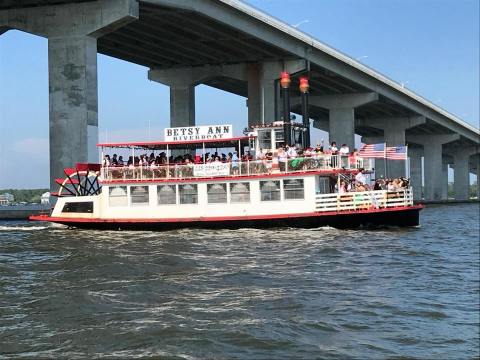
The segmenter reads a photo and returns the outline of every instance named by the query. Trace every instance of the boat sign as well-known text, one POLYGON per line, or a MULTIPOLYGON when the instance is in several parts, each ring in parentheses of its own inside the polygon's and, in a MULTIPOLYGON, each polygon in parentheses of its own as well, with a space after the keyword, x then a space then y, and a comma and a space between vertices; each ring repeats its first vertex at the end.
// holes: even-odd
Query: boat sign
POLYGON ((164 141, 184 141, 201 140, 220 139, 224 139, 233 137, 233 129, 232 125, 210 125, 206 126, 178 127, 164 129, 164 141))
POLYGON ((202 177, 219 176, 230 176, 230 163, 218 163, 196 164, 194 166, 194 176, 202 177))

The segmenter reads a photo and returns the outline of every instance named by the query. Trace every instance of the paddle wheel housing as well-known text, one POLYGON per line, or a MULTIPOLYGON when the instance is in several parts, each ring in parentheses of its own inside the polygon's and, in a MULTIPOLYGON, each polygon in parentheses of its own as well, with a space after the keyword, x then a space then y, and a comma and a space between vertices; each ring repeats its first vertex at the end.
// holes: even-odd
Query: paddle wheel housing
POLYGON ((78 163, 72 168, 64 168, 65 178, 58 178, 54 181, 59 185, 59 191, 51 195, 59 197, 68 196, 84 196, 99 195, 101 192, 101 186, 98 180, 100 173, 101 164, 82 163, 78 163))

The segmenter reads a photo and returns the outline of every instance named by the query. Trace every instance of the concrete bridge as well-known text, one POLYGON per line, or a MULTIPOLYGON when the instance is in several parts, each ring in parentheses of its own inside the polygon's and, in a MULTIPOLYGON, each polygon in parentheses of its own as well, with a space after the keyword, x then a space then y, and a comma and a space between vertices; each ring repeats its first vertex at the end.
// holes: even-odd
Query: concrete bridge
MULTIPOLYGON (((279 79, 281 70, 291 72, 295 87, 301 74, 310 76, 310 114, 314 126, 329 132, 330 138, 353 147, 355 134, 361 135, 364 143, 385 142, 389 145, 409 144, 412 183, 420 190, 424 176, 425 188, 423 196, 426 200, 446 199, 446 165, 454 166, 456 199, 468 198, 469 173, 474 171, 480 179, 479 151, 480 131, 397 83, 297 30, 237 0, 3 0, 0 4, 0 34, 11 29, 17 29, 48 38, 49 76, 49 103, 51 178, 61 177, 63 168, 80 161, 98 161, 95 146, 98 140, 97 52, 148 67, 148 79, 170 86, 171 126, 193 125, 195 121, 195 85, 204 84, 246 97, 248 106, 248 125, 280 119, 280 96, 279 79), (421 162, 422 156, 424 160, 423 175, 421 162)), ((292 98, 292 111, 300 114, 300 99, 292 98)), ((401 175, 403 170, 392 164, 390 176, 401 175)), ((414 196, 419 200, 422 195, 418 190, 414 196)))

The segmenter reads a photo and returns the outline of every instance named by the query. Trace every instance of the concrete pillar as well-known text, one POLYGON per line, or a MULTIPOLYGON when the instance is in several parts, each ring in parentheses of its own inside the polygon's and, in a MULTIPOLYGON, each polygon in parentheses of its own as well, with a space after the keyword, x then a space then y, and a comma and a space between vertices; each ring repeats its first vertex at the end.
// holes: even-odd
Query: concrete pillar
POLYGON ((477 199, 480 199, 480 164, 478 163, 477 162, 476 173, 476 195, 477 199))
POLYGON ((424 148, 424 161, 425 195, 425 200, 442 200, 442 185, 445 180, 443 177, 442 168, 442 145, 459 139, 459 134, 453 134, 451 135, 417 135, 409 136, 407 140, 410 142, 417 144, 422 144, 424 148))
POLYGON ((247 66, 248 76, 248 93, 247 97, 248 115, 248 124, 249 128, 253 125, 262 123, 263 114, 262 113, 262 94, 261 87, 262 89, 261 80, 261 65, 258 63, 252 63, 247 66))
POLYGON ((171 127, 191 126, 195 126, 195 85, 187 83, 177 84, 179 83, 170 85, 170 123, 171 127))
POLYGON ((423 177, 422 168, 422 150, 417 148, 413 148, 409 150, 410 179, 410 183, 413 189, 413 196, 414 200, 422 200, 422 181, 423 177))
POLYGON ((433 142, 424 145, 425 163, 424 161, 425 173, 425 200, 442 200, 442 185, 445 180, 443 179, 442 166, 442 143, 433 141, 433 142))
MULTIPOLYGON (((240 64, 207 66, 178 68, 170 69, 150 69, 148 73, 149 80, 161 83, 170 87, 170 124, 172 127, 185 126, 191 126, 195 125, 195 86, 217 77, 224 77, 231 78, 242 81, 249 82, 248 92, 251 93, 260 87, 254 85, 254 80, 258 80, 257 72, 258 68, 257 64, 240 64)), ((260 106, 249 102, 249 118, 257 118, 260 106)), ((252 95, 253 101, 258 100, 259 96, 252 95)))
POLYGON ((460 152, 453 154, 455 167, 454 170, 454 191, 456 200, 467 200, 469 197, 469 153, 462 153, 460 149, 460 152))
POLYGON ((49 124, 51 177, 62 177, 64 168, 73 166, 77 162, 90 162, 95 163, 99 161, 96 145, 98 141, 98 103, 97 80, 97 39, 87 36, 78 36, 76 37, 61 37, 48 39, 49 79, 49 107, 50 119, 49 124))
POLYGON ((260 124, 270 123, 280 120, 280 89, 278 81, 281 71, 286 71, 293 74, 307 70, 308 65, 305 60, 293 60, 289 61, 278 61, 258 63, 253 63, 248 65, 248 122, 249 126, 260 124))
POLYGON ((329 139, 330 143, 335 140, 339 148, 343 144, 347 144, 352 151, 355 146, 355 127, 354 108, 333 108, 329 110, 329 139))
POLYGON ((447 200, 448 198, 448 163, 444 161, 443 160, 442 167, 442 177, 443 181, 442 186, 442 194, 441 196, 442 200, 447 200))
MULTIPOLYGON (((345 94, 333 95, 311 96, 309 98, 310 105, 321 107, 329 110, 329 142, 336 141, 339 146, 345 143, 353 150, 355 143, 354 139, 355 133, 355 108, 377 100, 378 100, 378 93, 360 93, 356 94, 345 94)), ((297 105, 301 99, 297 98, 292 99, 292 105, 297 105)), ((314 126, 318 126, 319 122, 314 122, 314 126)))
POLYGON ((87 2, 20 8, 0 11, 0 29, 13 28, 48 38, 49 86, 49 120, 51 189, 55 192, 58 187, 55 182, 55 178, 64 177, 63 169, 74 165, 78 162, 99 162, 96 144, 98 140, 97 58, 97 38, 103 35, 138 19, 138 2, 134 0, 100 0, 93 2, 87 2))

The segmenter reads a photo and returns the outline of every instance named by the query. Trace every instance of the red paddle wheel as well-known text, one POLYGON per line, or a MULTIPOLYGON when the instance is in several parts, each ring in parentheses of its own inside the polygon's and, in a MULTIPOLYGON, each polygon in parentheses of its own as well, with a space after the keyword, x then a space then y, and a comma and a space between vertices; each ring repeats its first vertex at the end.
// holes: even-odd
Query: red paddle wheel
POLYGON ((100 164, 78 163, 72 168, 64 168, 65 178, 54 179, 59 186, 59 191, 55 193, 51 195, 60 197, 65 196, 84 196, 97 195, 101 193, 101 186, 98 181, 98 178, 100 174, 100 164))

